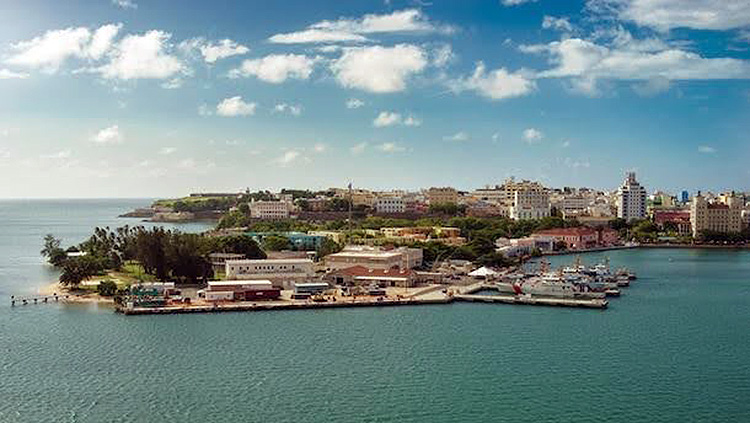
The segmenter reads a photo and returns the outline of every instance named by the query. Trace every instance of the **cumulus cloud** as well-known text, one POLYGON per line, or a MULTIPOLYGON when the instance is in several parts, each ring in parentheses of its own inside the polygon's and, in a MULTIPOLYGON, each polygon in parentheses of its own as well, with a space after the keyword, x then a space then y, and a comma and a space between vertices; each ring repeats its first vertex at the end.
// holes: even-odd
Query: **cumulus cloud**
POLYGON ((8 69, 2 68, 0 70, 0 80, 7 79, 23 79, 28 78, 29 75, 27 73, 15 72, 8 69))
POLYGON ((327 147, 325 144, 321 143, 316 143, 313 147, 313 151, 316 153, 322 153, 326 151, 327 147))
POLYGON ((287 150, 279 157, 274 161, 282 166, 287 166, 291 164, 301 158, 301 152, 297 150, 287 150))
POLYGON ((177 57, 167 52, 169 42, 171 34, 156 30, 152 30, 140 35, 128 35, 121 40, 110 55, 111 59, 109 63, 91 70, 100 74, 107 79, 120 79, 124 80, 141 79, 166 79, 187 70, 177 57))
POLYGON ((346 49, 342 55, 331 64, 331 68, 339 84, 347 88, 355 88, 374 93, 391 93, 405 90, 409 78, 423 70, 427 64, 427 56, 421 47, 408 44, 401 44, 391 47, 374 46, 346 49))
POLYGON ((542 45, 520 46, 523 52, 547 55, 552 68, 538 73, 536 77, 547 78, 571 77, 576 78, 604 78, 635 81, 659 78, 671 80, 750 79, 750 61, 730 58, 705 58, 696 53, 669 47, 662 49, 654 45, 645 46, 636 42, 609 47, 579 38, 570 38, 542 45))
POLYGON ((280 103, 274 106, 274 112, 279 113, 287 113, 296 116, 300 116, 303 108, 299 105, 283 103, 280 103))
POLYGON ((259 59, 250 59, 243 61, 240 67, 230 71, 229 76, 233 78, 254 76, 266 82, 277 84, 285 82, 288 79, 297 79, 304 80, 308 79, 313 71, 317 59, 303 55, 293 54, 272 54, 259 59))
POLYGON ((122 26, 121 24, 108 24, 100 27, 93 32, 85 27, 72 27, 64 29, 47 31, 42 35, 29 40, 11 44, 10 49, 14 52, 4 61, 8 64, 42 70, 49 73, 55 73, 68 58, 91 59, 100 59, 112 46, 114 38, 122 26))
POLYGON ((275 34, 269 38, 270 42, 285 44, 308 43, 357 42, 363 42, 368 41, 366 34, 390 33, 415 33, 448 32, 453 31, 452 27, 434 24, 418 9, 407 9, 386 14, 368 14, 358 19, 348 18, 343 18, 333 21, 326 20, 310 25, 306 29, 296 32, 275 34))
POLYGON ((467 132, 461 131, 449 136, 444 136, 443 139, 444 141, 461 142, 468 141, 470 137, 467 132))
POLYGON ((244 101, 241 96, 234 96, 236 97, 227 98, 221 101, 216 108, 216 114, 220 116, 228 117, 243 116, 254 115, 255 111, 257 107, 257 103, 252 102, 248 103, 244 101))
POLYGON ((373 120, 373 126, 378 127, 383 127, 399 125, 410 126, 420 126, 422 122, 421 120, 411 115, 404 117, 399 113, 395 112, 383 111, 373 120))
POLYGON ((400 123, 402 118, 400 114, 393 112, 384 111, 379 114, 373 122, 373 126, 377 127, 381 127, 392 126, 400 123))
POLYGON ((363 101, 356 98, 351 98, 347 100, 345 104, 348 109, 354 109, 359 108, 364 106, 365 104, 363 101))
POLYGON ((449 64, 455 60, 455 55, 453 51, 452 46, 448 44, 444 44, 433 50, 432 55, 432 62, 434 66, 439 67, 444 67, 449 64))
POLYGON ((560 31, 569 32, 573 32, 573 27, 568 18, 560 17, 561 18, 546 15, 543 19, 542 26, 543 29, 552 29, 560 31))
POLYGON ((667 91, 670 89, 671 83, 668 78, 660 77, 655 77, 643 82, 635 83, 632 88, 639 95, 645 97, 651 97, 667 91))
POLYGON ((123 9, 137 9, 137 4, 131 0, 112 0, 112 4, 113 4, 123 9))
POLYGON ((118 144, 122 142, 124 138, 122 134, 119 129, 119 125, 112 125, 112 126, 102 129, 92 136, 91 141, 92 141, 98 144, 118 144))
POLYGON ((750 3, 745 0, 589 0, 588 7, 593 10, 615 15, 619 19, 633 22, 639 25, 653 28, 662 31, 666 31, 675 28, 687 28, 709 30, 725 30, 750 26, 750 3))
POLYGON ((716 149, 713 147, 705 145, 703 145, 698 147, 698 151, 701 153, 706 154, 712 154, 716 152, 716 149))
POLYGON ((509 72, 505 68, 501 68, 488 72, 483 62, 478 62, 474 72, 471 76, 451 83, 452 88, 456 91, 470 90, 492 100, 500 100, 517 97, 524 96, 534 91, 537 86, 533 79, 523 72, 509 72))
POLYGON ((230 39, 225 39, 214 42, 209 41, 200 37, 184 41, 180 43, 180 48, 184 51, 189 52, 196 50, 200 53, 206 63, 213 64, 219 60, 225 58, 239 55, 243 55, 249 52, 249 48, 230 39))
POLYGON ((543 133, 535 128, 529 128, 523 131, 523 138, 526 143, 531 144, 537 143, 542 141, 544 137, 543 133))
POLYGON ((364 152, 368 145, 368 143, 364 142, 355 145, 350 148, 351 153, 355 155, 358 155, 364 152))
POLYGON ((387 153, 393 153, 404 152, 406 149, 402 146, 392 142, 386 142, 377 146, 376 148, 381 151, 387 153))

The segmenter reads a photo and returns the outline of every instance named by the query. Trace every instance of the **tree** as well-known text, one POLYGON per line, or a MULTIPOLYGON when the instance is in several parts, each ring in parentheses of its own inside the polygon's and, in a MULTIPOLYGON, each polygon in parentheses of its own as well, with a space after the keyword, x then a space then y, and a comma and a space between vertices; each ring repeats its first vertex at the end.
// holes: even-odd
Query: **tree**
POLYGON ((249 259, 265 259, 267 256, 255 241, 253 238, 247 235, 234 235, 215 238, 212 239, 214 244, 211 248, 211 252, 235 253, 244 255, 249 259))
POLYGON ((292 248, 291 242, 288 238, 281 236, 273 235, 269 235, 263 239, 262 244, 264 250, 269 251, 277 251, 288 250, 292 248))
POLYGON ((103 280, 98 284, 97 289, 98 294, 102 296, 114 296, 117 291, 117 286, 115 282, 111 280, 103 280))
POLYGON ((342 247, 336 242, 329 238, 325 238, 316 252, 317 257, 320 258, 327 256, 327 255, 336 253, 341 251, 342 247))
POLYGON ((44 238, 43 248, 39 253, 47 259, 49 263, 56 267, 60 267, 67 258, 67 254, 61 247, 61 240, 56 238, 51 234, 47 234, 44 238))
POLYGON ((82 256, 80 257, 73 257, 66 260, 62 266, 62 271, 59 280, 60 283, 67 286, 78 286, 82 281, 103 271, 104 269, 100 260, 94 257, 88 256, 82 256))

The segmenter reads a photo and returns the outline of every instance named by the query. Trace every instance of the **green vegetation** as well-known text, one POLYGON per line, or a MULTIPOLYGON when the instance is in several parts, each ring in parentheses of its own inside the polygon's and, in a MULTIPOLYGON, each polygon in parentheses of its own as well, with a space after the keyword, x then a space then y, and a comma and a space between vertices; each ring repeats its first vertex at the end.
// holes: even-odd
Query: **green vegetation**
POLYGON ((124 226, 113 231, 108 228, 96 228, 90 238, 74 248, 85 255, 57 259, 61 249, 59 240, 50 235, 45 238, 42 252, 52 264, 61 269, 60 283, 70 286, 77 286, 85 279, 110 272, 126 281, 171 280, 180 283, 191 283, 211 277, 213 274, 208 255, 215 252, 241 253, 250 258, 265 258, 265 254, 250 237, 242 235, 223 237, 213 237, 197 234, 188 234, 161 228, 146 229, 142 227, 132 227, 124 226))
POLYGON ((430 204, 429 208, 429 212, 435 214, 439 214, 451 216, 464 215, 466 211, 467 207, 466 205, 459 205, 455 203, 449 203, 430 204))
POLYGON ((117 292, 118 288, 116 283, 111 280, 103 280, 98 284, 97 289, 98 294, 102 296, 114 296, 117 292))
POLYGON ((168 199, 158 200, 153 203, 153 207, 165 207, 177 212, 196 212, 220 210, 221 211, 227 211, 232 207, 236 205, 238 201, 236 197, 186 197, 178 199, 168 199))
POLYGON ((281 236, 273 235, 269 235, 263 239, 262 244, 264 250, 269 251, 279 251, 290 250, 292 249, 292 245, 289 238, 281 236))

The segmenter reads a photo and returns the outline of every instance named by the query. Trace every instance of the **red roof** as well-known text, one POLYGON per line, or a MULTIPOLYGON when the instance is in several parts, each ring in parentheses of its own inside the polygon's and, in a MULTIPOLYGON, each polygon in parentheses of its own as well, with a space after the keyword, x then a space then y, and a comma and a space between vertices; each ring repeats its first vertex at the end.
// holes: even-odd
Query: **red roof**
POLYGON ((589 227, 581 226, 582 227, 561 228, 557 228, 545 230, 538 231, 533 234, 535 235, 558 236, 596 236, 598 232, 594 229, 589 227))

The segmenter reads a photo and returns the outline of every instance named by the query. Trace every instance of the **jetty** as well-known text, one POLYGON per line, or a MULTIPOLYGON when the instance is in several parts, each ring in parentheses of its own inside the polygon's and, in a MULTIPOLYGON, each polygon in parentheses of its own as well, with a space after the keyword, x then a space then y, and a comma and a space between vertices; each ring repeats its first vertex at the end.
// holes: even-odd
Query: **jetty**
POLYGON ((573 307, 603 309, 608 307, 608 301, 604 299, 583 299, 563 298, 541 297, 533 297, 529 295, 457 295, 453 298, 460 301, 475 302, 512 304, 521 305, 539 305, 565 307, 573 307))
POLYGON ((22 305, 36 304, 54 302, 58 302, 61 300, 65 300, 69 299, 70 294, 65 294, 59 295, 55 293, 51 295, 40 295, 18 296, 11 295, 11 306, 22 305))

